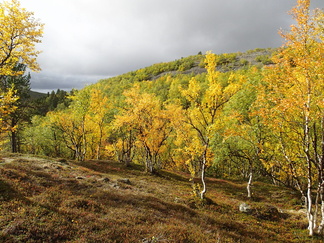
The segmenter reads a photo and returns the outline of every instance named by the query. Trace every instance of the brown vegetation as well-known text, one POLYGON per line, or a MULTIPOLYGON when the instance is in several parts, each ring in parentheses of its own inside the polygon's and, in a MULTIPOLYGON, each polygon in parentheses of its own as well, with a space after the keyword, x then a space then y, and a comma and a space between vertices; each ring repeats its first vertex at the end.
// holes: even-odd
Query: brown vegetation
POLYGON ((148 175, 135 165, 127 168, 118 163, 103 161, 76 162, 30 157, 21 155, 20 157, 3 156, 0 167, 0 206, 1 210, 0 221, 0 241, 5 242, 266 242, 307 242, 307 223, 303 214, 297 211, 300 207, 296 192, 259 182, 255 184, 253 199, 246 198, 245 185, 241 182, 206 178, 211 187, 205 201, 194 201, 191 195, 191 186, 187 176, 163 171, 157 176, 148 175), (239 212, 238 207, 241 203, 246 201, 255 208, 254 213, 250 215, 239 212))

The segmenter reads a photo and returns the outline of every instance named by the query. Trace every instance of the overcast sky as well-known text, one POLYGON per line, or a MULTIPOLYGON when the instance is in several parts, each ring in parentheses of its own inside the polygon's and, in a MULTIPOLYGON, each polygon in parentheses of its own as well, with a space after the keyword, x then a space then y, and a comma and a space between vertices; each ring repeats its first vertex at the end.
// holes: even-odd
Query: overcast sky
MULTIPOLYGON (((283 42, 278 33, 279 28, 288 30, 293 21, 287 12, 296 4, 296 0, 20 0, 21 6, 34 13, 35 17, 45 24, 43 43, 38 45, 38 49, 44 51, 37 59, 43 70, 39 73, 31 73, 33 90, 46 92, 59 89, 70 90, 74 88, 80 89, 103 78, 111 77, 151 65, 155 63, 171 61, 210 50, 216 53, 228 53, 258 48, 277 47, 281 46, 283 42)), ((312 7, 324 8, 324 0, 313 0, 312 7)))

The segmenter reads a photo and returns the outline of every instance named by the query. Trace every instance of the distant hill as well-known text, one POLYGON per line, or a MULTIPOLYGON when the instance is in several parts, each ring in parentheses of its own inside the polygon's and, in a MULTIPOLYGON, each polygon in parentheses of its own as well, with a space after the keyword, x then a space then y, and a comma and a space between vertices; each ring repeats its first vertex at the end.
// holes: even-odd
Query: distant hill
MULTIPOLYGON (((204 60, 206 55, 198 54, 178 59, 174 61, 159 63, 133 71, 128 72, 111 78, 99 80, 102 83, 112 83, 119 82, 122 80, 127 80, 130 82, 149 80, 156 80, 163 76, 190 75, 195 75, 206 72, 204 60)), ((218 60, 217 69, 222 72, 234 71, 247 68, 252 66, 256 66, 260 67, 272 64, 271 58, 272 54, 278 50, 277 48, 257 48, 255 49, 244 52, 217 54, 219 59, 218 60)))
MULTIPOLYGON (((109 78, 100 80, 95 85, 99 86, 101 90, 104 90, 110 98, 119 102, 123 100, 123 91, 129 89, 135 82, 141 82, 142 88, 147 92, 155 93, 160 96, 161 100, 165 101, 171 88, 166 80, 169 77, 176 77, 181 80, 182 84, 185 86, 193 76, 200 76, 198 79, 206 74, 205 63, 205 54, 199 54, 186 57, 168 62, 157 63, 150 66, 109 78), (148 83, 142 81, 153 81, 148 83)), ((247 70, 253 66, 260 68, 264 66, 272 64, 271 58, 273 54, 278 49, 272 48, 264 49, 259 48, 243 52, 218 54, 217 70, 223 73, 226 73, 232 71, 242 71, 247 70)))
POLYGON ((34 91, 29 91, 29 92, 31 99, 37 99, 42 98, 47 96, 47 94, 34 91))
MULTIPOLYGON (((271 60, 270 61, 271 56, 277 49, 273 48, 269 48, 265 49, 258 48, 253 50, 242 53, 241 52, 225 54, 219 54, 219 60, 218 64, 217 69, 222 72, 233 71, 245 68, 248 66, 261 66, 273 64, 271 60)), ((178 60, 177 61, 181 62, 186 63, 187 59, 191 60, 191 65, 184 65, 184 67, 189 67, 182 70, 180 68, 177 70, 170 70, 164 71, 156 75, 151 76, 150 79, 151 80, 157 79, 165 75, 191 74, 195 75, 207 72, 203 64, 204 55, 195 55, 197 56, 192 56, 178 60)), ((166 66, 173 62, 167 62, 163 64, 166 66)), ((154 67, 156 65, 164 65, 162 64, 155 64, 148 68, 154 67)))

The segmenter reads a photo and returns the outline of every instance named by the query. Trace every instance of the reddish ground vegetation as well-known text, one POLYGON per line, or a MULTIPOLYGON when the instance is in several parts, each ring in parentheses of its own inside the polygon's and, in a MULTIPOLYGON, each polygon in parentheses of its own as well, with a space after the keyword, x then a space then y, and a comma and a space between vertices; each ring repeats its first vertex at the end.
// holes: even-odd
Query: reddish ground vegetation
POLYGON ((208 179, 208 199, 203 202, 194 200, 191 195, 191 184, 185 175, 163 171, 158 175, 148 175, 142 172, 142 168, 138 166, 127 168, 117 163, 105 161, 89 161, 80 163, 24 156, 19 157, 3 157, 0 167, 0 206, 1 210, 0 221, 0 242, 7 242, 316 242, 322 239, 308 239, 305 218, 298 210, 300 206, 295 193, 286 189, 259 182, 255 184, 254 191, 255 195, 254 199, 247 199, 244 182, 208 179), (239 212, 238 207, 241 202, 247 202, 255 208, 255 213, 250 215, 239 212), (285 213, 281 211, 286 209, 291 209, 285 213), (272 215, 275 210, 279 215, 272 215))

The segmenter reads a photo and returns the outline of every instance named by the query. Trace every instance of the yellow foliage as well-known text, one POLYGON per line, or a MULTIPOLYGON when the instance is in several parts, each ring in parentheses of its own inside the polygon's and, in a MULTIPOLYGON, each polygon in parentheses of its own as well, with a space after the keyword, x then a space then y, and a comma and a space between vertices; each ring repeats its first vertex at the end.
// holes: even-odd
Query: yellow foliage
MULTIPOLYGON (((145 156, 144 160, 149 161, 154 167, 157 162, 158 157, 165 149, 165 142, 170 134, 172 129, 170 125, 170 118, 172 114, 170 110, 162 109, 162 103, 155 95, 141 92, 139 85, 135 84, 134 87, 124 92, 126 106, 115 118, 114 125, 115 129, 126 129, 129 131, 133 131, 133 133, 136 138, 135 145, 139 148, 145 150, 145 156)), ((145 168, 150 170, 153 168, 145 168)))
POLYGON ((258 115, 263 118, 263 123, 268 129, 272 131, 272 140, 264 144, 263 149, 272 151, 272 159, 264 164, 268 169, 273 168, 277 168, 276 174, 280 179, 285 180, 292 176, 300 181, 307 181, 307 178, 312 178, 317 173, 313 169, 320 166, 316 164, 318 156, 323 156, 323 151, 317 143, 317 139, 322 136, 323 128, 322 118, 324 113, 324 89, 323 80, 324 66, 319 64, 324 63, 324 33, 321 28, 324 16, 323 12, 319 10, 312 15, 309 9, 310 4, 310 0, 298 0, 297 6, 290 11, 297 23, 291 26, 291 31, 287 33, 283 32, 281 34, 286 40, 285 45, 273 59, 276 64, 264 70, 264 85, 259 89, 259 93, 256 104, 258 111, 258 115))
POLYGON ((0 75, 12 76, 21 74, 21 72, 12 71, 17 62, 27 65, 28 68, 34 71, 39 71, 40 68, 36 61, 36 58, 40 52, 36 50, 35 43, 40 43, 43 32, 43 25, 34 19, 32 12, 29 12, 25 9, 20 7, 20 4, 18 0, 14 0, 10 1, 6 1, 0 4, 0 23, 1 27, 0 46, 1 51, 0 54, 0 75))
POLYGON ((6 92, 1 94, 0 97, 0 132, 3 131, 8 131, 8 129, 15 129, 15 127, 10 127, 10 125, 5 122, 7 116, 13 112, 17 109, 17 106, 15 106, 15 102, 19 99, 18 95, 17 97, 13 88, 11 88, 6 92))
POLYGON ((198 83, 197 84, 197 80, 193 77, 189 82, 189 85, 187 90, 181 90, 182 95, 186 97, 191 103, 198 103, 201 93, 200 94, 201 89, 198 83))
POLYGON ((181 160, 187 165, 188 169, 193 176, 200 172, 203 176, 205 168, 211 165, 214 157, 210 147, 211 142, 216 132, 220 132, 224 127, 226 118, 223 113, 224 106, 240 89, 245 80, 245 78, 241 75, 235 74, 231 74, 226 83, 222 82, 220 73, 216 70, 216 66, 218 58, 214 53, 207 52, 205 60, 207 73, 206 79, 207 83, 207 89, 203 88, 202 84, 198 82, 196 78, 192 78, 190 81, 187 89, 180 89, 181 93, 190 103, 190 107, 180 113, 181 120, 176 128, 177 136, 175 144, 183 148, 181 152, 182 156, 181 160))

